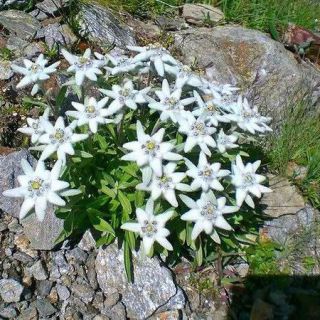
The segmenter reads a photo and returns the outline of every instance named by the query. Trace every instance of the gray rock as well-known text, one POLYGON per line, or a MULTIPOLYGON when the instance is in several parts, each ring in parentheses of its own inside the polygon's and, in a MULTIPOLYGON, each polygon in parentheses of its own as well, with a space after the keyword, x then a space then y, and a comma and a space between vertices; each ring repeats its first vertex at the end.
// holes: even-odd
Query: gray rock
POLYGON ((79 298, 85 303, 88 303, 92 301, 94 297, 94 291, 89 284, 80 284, 76 283, 71 286, 71 290, 74 295, 79 298))
POLYGON ((10 303, 11 302, 19 302, 24 288, 18 281, 11 279, 3 279, 1 280, 0 281, 0 295, 2 299, 6 302, 10 303))
POLYGON ((91 253, 88 258, 86 262, 86 275, 91 286, 94 290, 98 289, 97 274, 96 275, 95 264, 95 260, 96 256, 95 253, 91 253))
POLYGON ((11 62, 9 61, 3 60, 1 61, 0 59, 0 80, 7 80, 11 78, 14 74, 13 70, 11 68, 11 62))
POLYGON ((37 310, 35 306, 35 303, 32 303, 29 307, 21 311, 20 315, 17 318, 17 320, 33 320, 38 319, 38 314, 37 310))
POLYGON ((26 269, 26 271, 27 275, 32 276, 37 280, 45 280, 48 278, 48 274, 44 266, 43 261, 39 260, 40 261, 35 262, 32 266, 26 269))
POLYGON ((38 21, 42 21, 48 18, 48 16, 42 11, 38 9, 34 9, 36 10, 31 11, 29 14, 36 18, 38 21))
POLYGON ((15 217, 19 217, 20 208, 23 200, 16 198, 12 198, 6 197, 2 195, 3 191, 14 188, 18 187, 19 185, 16 179, 18 175, 23 174, 20 164, 22 159, 26 159, 31 165, 35 165, 36 161, 29 151, 23 149, 19 151, 14 151, 8 154, 0 155, 0 209, 9 214, 15 217))
POLYGON ((49 295, 52 287, 54 283, 48 280, 40 280, 42 281, 37 281, 36 286, 38 296, 43 297, 45 297, 49 295))
POLYGON ((25 40, 32 39, 41 26, 39 21, 35 18, 29 14, 22 11, 14 10, 8 10, 0 12, 0 24, 12 34, 17 36, 25 40))
POLYGON ((51 15, 55 15, 58 11, 62 9, 64 5, 69 1, 67 0, 45 0, 35 5, 41 11, 47 14, 51 15))
POLYGON ((87 230, 84 234, 78 245, 78 247, 84 251, 91 251, 95 249, 96 247, 96 242, 90 230, 87 230))
MULTIPOLYGON (((124 305, 120 302, 110 308, 105 308, 101 310, 101 312, 102 314, 107 316, 111 319, 116 319, 123 320, 127 319, 126 310, 124 305)), ((146 319, 144 318, 139 318, 139 317, 135 319, 146 319)))
POLYGON ((268 175, 269 181, 269 185, 273 192, 264 194, 260 202, 262 208, 264 213, 269 216, 275 218, 279 217, 283 215, 292 214, 296 213, 305 207, 305 202, 302 196, 294 185, 292 185, 288 179, 280 176, 268 175))
POLYGON ((34 261, 33 260, 33 258, 27 254, 23 252, 16 252, 13 254, 13 258, 16 260, 26 264, 26 263, 34 261))
POLYGON ((49 301, 48 299, 38 299, 36 302, 36 307, 40 316, 43 317, 47 317, 53 315, 57 310, 49 301))
POLYGON ((268 36, 261 32, 244 28, 239 26, 221 26, 213 28, 196 28, 174 33, 175 43, 182 55, 182 61, 186 64, 191 64, 196 60, 199 67, 204 69, 208 79, 218 84, 230 83, 241 88, 241 92, 245 95, 259 107, 261 112, 273 117, 274 126, 282 123, 290 104, 290 107, 307 93, 320 97, 317 87, 320 82, 320 72, 306 62, 297 62, 293 54, 285 49, 281 43, 273 40, 268 36))
POLYGON ((17 312, 15 308, 11 307, 5 307, 1 308, 0 306, 0 317, 7 319, 15 319, 17 315, 17 312))
POLYGON ((75 248, 70 250, 69 249, 66 253, 66 257, 69 262, 83 263, 87 260, 88 254, 78 247, 75 248))
POLYGON ((58 251, 58 252, 53 253, 53 266, 57 266, 59 271, 59 274, 63 275, 64 274, 68 274, 72 269, 70 265, 67 262, 62 251, 58 251))
POLYGON ((188 23, 198 25, 202 25, 206 23, 216 23, 220 22, 224 20, 224 15, 222 11, 218 8, 206 4, 202 4, 198 3, 200 4, 184 4, 182 8, 182 15, 188 23))
POLYGON ((33 249, 42 250, 49 250, 53 249, 55 245, 55 241, 63 230, 63 220, 56 217, 54 208, 52 205, 48 205, 45 217, 43 222, 39 222, 35 214, 31 214, 24 218, 21 222, 24 229, 24 232, 30 241, 30 245, 33 249))
POLYGON ((19 224, 18 219, 14 218, 13 218, 11 222, 8 224, 8 228, 10 232, 18 234, 22 232, 23 229, 21 225, 19 224))
POLYGON ((57 283, 56 287, 58 295, 60 300, 64 301, 68 299, 70 297, 70 293, 69 289, 66 286, 58 284, 57 283))
POLYGON ((7 8, 9 8, 15 5, 15 6, 20 5, 25 5, 29 3, 29 0, 0 0, 0 9, 7 8))
POLYGON ((69 46, 73 44, 77 41, 77 38, 72 31, 69 26, 65 24, 61 25, 60 23, 54 23, 43 27, 43 28, 38 31, 35 37, 35 39, 40 39, 44 38, 46 43, 47 44, 49 48, 51 48, 55 45, 59 44, 65 46, 69 46))
MULTIPOLYGON (((97 277, 100 287, 106 296, 116 293, 120 294, 122 298, 121 301, 125 307, 129 318, 145 319, 154 313, 161 306, 166 309, 165 304, 178 293, 178 289, 174 282, 170 271, 165 267, 161 265, 160 261, 156 258, 151 259, 145 256, 141 252, 135 253, 133 257, 134 279, 134 283, 129 283, 126 277, 123 262, 123 250, 118 248, 116 244, 113 244, 104 249, 100 247, 96 260, 96 265, 97 277)), ((185 303, 183 296, 181 301, 175 305, 171 305, 170 308, 178 308, 185 303)))
POLYGON ((103 44, 105 46, 112 44, 124 48, 128 45, 135 45, 136 43, 133 32, 125 25, 109 10, 105 7, 101 6, 97 4, 83 4, 81 8, 79 15, 83 26, 83 33, 87 35, 91 41, 103 44))

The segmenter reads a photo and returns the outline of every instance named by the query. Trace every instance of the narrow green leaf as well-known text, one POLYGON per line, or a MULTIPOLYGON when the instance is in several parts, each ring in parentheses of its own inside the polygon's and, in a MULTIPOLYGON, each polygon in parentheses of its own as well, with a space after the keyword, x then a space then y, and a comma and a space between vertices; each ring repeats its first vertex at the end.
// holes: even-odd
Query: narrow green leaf
POLYGON ((104 232, 107 232, 115 236, 115 232, 112 227, 108 222, 101 218, 102 213, 99 211, 95 209, 91 208, 87 209, 87 210, 90 222, 96 230, 104 232))
POLYGON ((118 190, 118 198, 123 209, 124 213, 125 214, 130 215, 132 213, 132 209, 131 204, 127 197, 126 196, 122 191, 118 190))
POLYGON ((63 86, 60 90, 56 98, 56 107, 59 108, 60 108, 65 98, 66 93, 68 88, 67 86, 63 86))
POLYGON ((132 257, 132 253, 130 249, 130 247, 127 241, 124 241, 124 262, 126 274, 128 281, 128 282, 132 283, 133 281, 133 274, 132 257))

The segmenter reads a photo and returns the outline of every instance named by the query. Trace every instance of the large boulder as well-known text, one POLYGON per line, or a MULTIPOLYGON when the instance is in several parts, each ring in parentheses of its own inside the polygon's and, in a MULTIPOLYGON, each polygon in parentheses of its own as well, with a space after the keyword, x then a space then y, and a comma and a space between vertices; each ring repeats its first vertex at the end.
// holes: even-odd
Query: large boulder
POLYGON ((239 26, 221 26, 213 28, 201 28, 185 30, 175 33, 175 45, 181 53, 183 62, 189 64, 196 62, 199 68, 204 69, 208 80, 219 83, 229 83, 236 86, 259 106, 261 111, 273 117, 274 124, 278 124, 284 117, 284 112, 287 106, 302 98, 306 94, 315 94, 315 100, 320 98, 320 72, 312 65, 303 61, 298 61, 293 54, 285 49, 282 44, 273 40, 267 35, 261 32, 244 28, 239 26))
POLYGON ((96 260, 96 265, 97 279, 101 289, 107 297, 111 296, 115 294, 120 294, 122 302, 126 308, 127 316, 134 319, 146 319, 157 311, 174 310, 183 308, 185 301, 184 296, 180 288, 175 285, 170 270, 161 264, 158 258, 148 258, 140 251, 133 254, 133 265, 134 283, 129 283, 125 274, 123 256, 123 249, 119 248, 115 243, 104 249, 100 247, 96 260))
POLYGON ((80 9, 79 16, 81 22, 84 35, 88 37, 91 41, 98 43, 103 46, 107 47, 108 46, 115 45, 122 48, 126 48, 127 45, 135 45, 136 43, 134 36, 134 33, 130 30, 128 26, 122 22, 120 20, 115 14, 105 7, 97 4, 91 3, 93 4, 83 4, 80 9))
POLYGON ((0 12, 0 25, 1 25, 10 32, 11 35, 14 35, 22 39, 27 40, 32 39, 35 35, 37 31, 41 28, 41 24, 36 18, 29 14, 25 12, 16 10, 7 10, 0 12))

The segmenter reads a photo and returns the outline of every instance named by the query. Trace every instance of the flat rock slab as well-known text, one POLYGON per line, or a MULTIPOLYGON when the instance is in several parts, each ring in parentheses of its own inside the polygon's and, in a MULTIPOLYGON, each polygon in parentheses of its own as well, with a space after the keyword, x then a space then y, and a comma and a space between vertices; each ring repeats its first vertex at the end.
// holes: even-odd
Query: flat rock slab
POLYGON ((133 254, 134 283, 129 283, 125 275, 123 256, 123 250, 115 244, 113 244, 104 249, 102 248, 99 249, 95 264, 97 275, 97 279, 101 289, 107 297, 117 293, 121 295, 121 301, 125 306, 128 318, 141 319, 146 319, 161 308, 161 311, 172 309, 178 309, 183 307, 185 303, 184 296, 179 293, 179 289, 175 284, 172 278, 171 272, 166 267, 162 266, 160 261, 156 258, 151 259, 145 256, 140 252, 133 254), (170 300, 178 297, 173 305, 170 300))
POLYGON ((25 234, 30 241, 30 245, 32 249, 41 250, 52 250, 55 246, 55 241, 63 230, 64 221, 56 217, 54 208, 52 205, 48 205, 45 217, 43 222, 38 221, 36 216, 33 212, 21 221, 25 234))
POLYGON ((81 8, 79 15, 81 21, 83 26, 83 33, 87 35, 91 41, 102 44, 102 45, 106 46, 114 44, 115 45, 124 48, 129 45, 137 45, 134 37, 134 33, 109 10, 105 7, 95 4, 83 4, 81 8))
POLYGON ((23 293, 24 288, 19 282, 13 279, 3 279, 1 280, 0 281, 0 295, 3 300, 8 303, 15 302, 19 302, 21 297, 22 291, 23 293))
POLYGON ((305 207, 305 201, 302 196, 294 185, 292 185, 288 179, 280 176, 269 175, 269 185, 273 192, 264 194, 260 203, 264 207, 263 212, 269 216, 275 218, 279 217, 283 215, 294 214, 301 210, 305 207))
POLYGON ((221 21, 224 20, 224 15, 222 11, 218 8, 205 4, 184 4, 182 8, 182 15, 188 23, 198 25, 203 25, 206 23, 216 23, 221 21))
POLYGON ((24 40, 28 40, 33 38, 36 33, 41 27, 40 22, 34 17, 29 14, 22 11, 14 10, 6 10, 1 12, 0 13, 0 24, 12 34, 17 36, 24 40))
POLYGON ((259 107, 260 111, 272 117, 273 121, 272 125, 276 127, 281 124, 292 105, 304 97, 307 92, 313 95, 315 100, 320 97, 320 91, 318 85, 320 81, 320 72, 306 61, 298 62, 292 53, 286 50, 282 44, 273 40, 266 34, 239 26, 219 26, 212 28, 195 28, 174 33, 175 43, 176 48, 181 52, 180 60, 190 65, 196 61, 199 68, 204 69, 207 78, 211 81, 218 84, 231 84, 240 88, 240 92, 245 95, 259 107))

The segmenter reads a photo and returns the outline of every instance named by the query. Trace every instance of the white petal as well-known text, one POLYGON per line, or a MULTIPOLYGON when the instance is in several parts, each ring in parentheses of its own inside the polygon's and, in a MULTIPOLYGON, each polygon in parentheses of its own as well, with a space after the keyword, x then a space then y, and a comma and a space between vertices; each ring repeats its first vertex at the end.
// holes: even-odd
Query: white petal
POLYGON ((45 197, 41 196, 42 197, 37 197, 35 201, 35 212, 37 217, 39 221, 43 221, 45 216, 47 205, 47 201, 45 197))
POLYGON ((139 224, 138 223, 134 223, 128 222, 121 225, 121 229, 128 230, 134 232, 140 232, 141 230, 141 228, 139 224))
POLYGON ((155 239, 161 246, 170 251, 174 249, 173 248, 171 244, 166 238, 162 237, 156 237, 155 239))
POLYGON ((215 226, 216 226, 222 229, 227 230, 232 230, 232 228, 229 224, 223 217, 224 216, 218 216, 215 222, 215 226))
POLYGON ((191 235, 192 240, 195 240, 203 230, 203 227, 202 222, 198 221, 199 222, 196 222, 193 228, 191 235))
POLYGON ((53 193, 52 191, 48 193, 47 198, 49 202, 55 205, 60 206, 65 206, 66 202, 54 192, 53 193))
POLYGON ((151 237, 146 236, 144 237, 143 238, 143 244, 144 250, 147 255, 149 254, 152 248, 154 243, 154 239, 151 237))
POLYGON ((33 208, 35 203, 33 199, 31 198, 26 198, 23 203, 20 210, 19 218, 22 219, 26 216, 29 211, 33 208))

